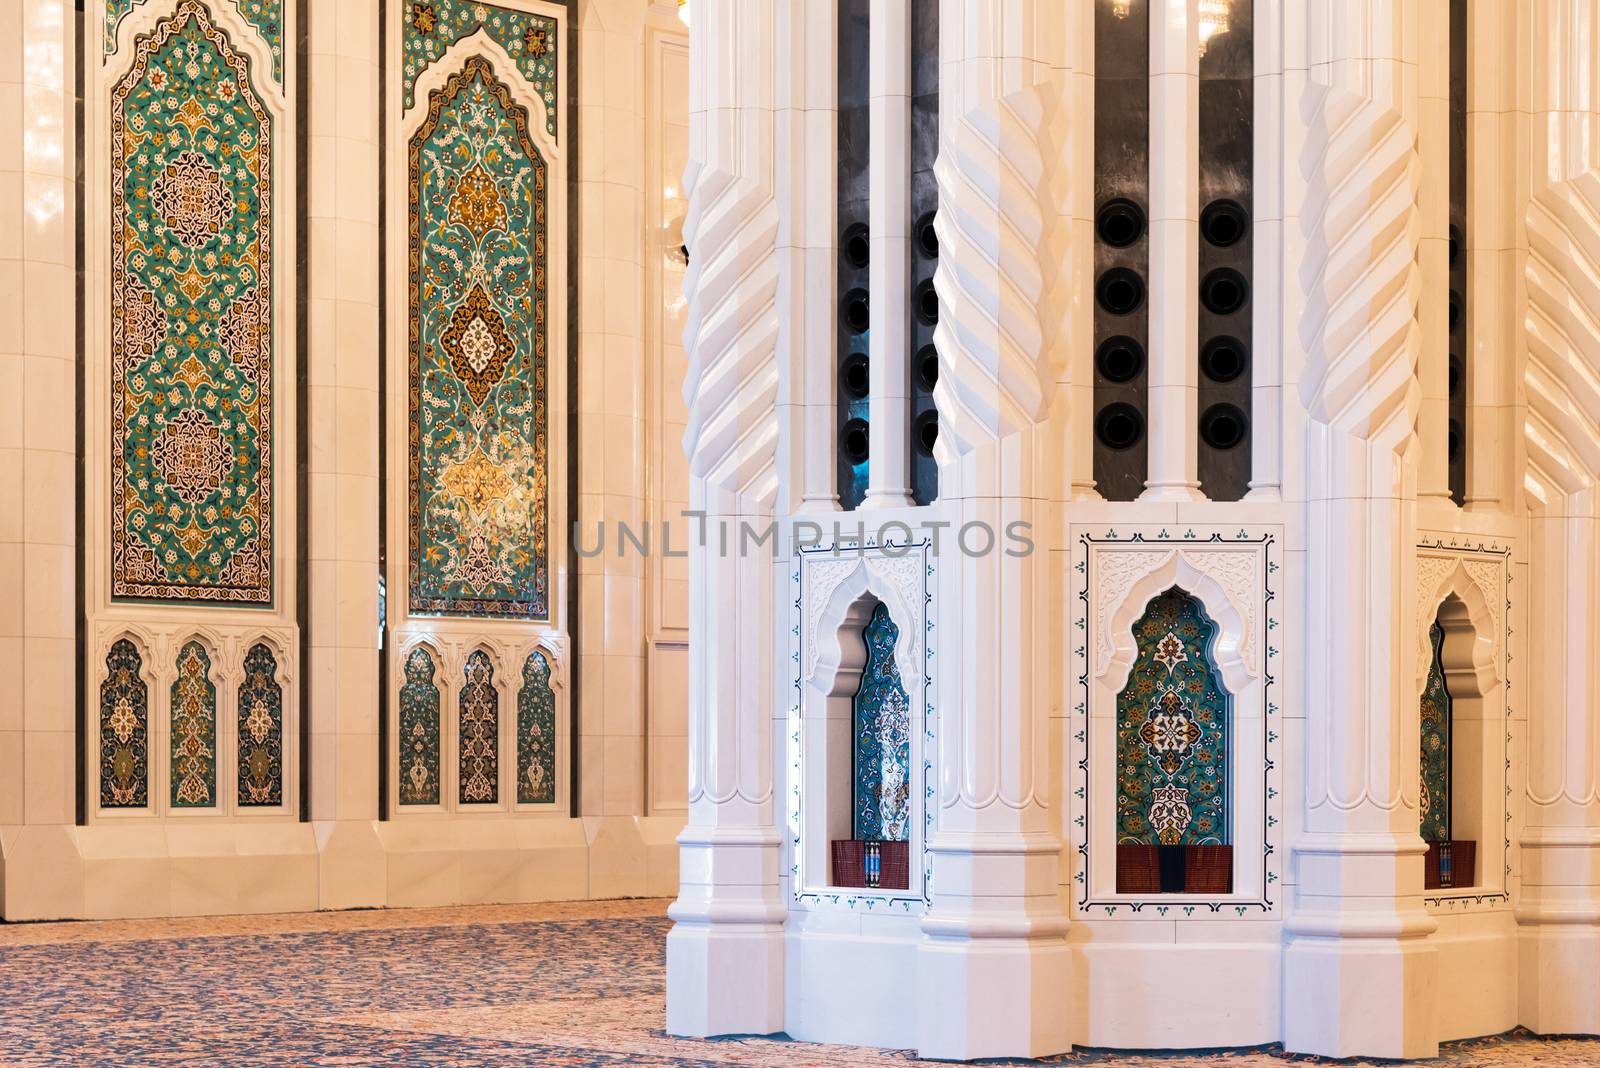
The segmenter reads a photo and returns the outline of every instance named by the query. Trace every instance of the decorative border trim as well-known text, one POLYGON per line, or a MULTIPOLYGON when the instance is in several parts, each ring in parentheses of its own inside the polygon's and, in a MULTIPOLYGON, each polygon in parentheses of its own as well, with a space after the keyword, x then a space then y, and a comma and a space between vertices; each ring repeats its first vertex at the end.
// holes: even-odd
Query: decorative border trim
MULTIPOLYGON (((1497 613, 1502 632, 1496 638, 1502 645, 1504 670, 1502 719, 1503 735, 1503 824, 1504 828, 1501 889, 1494 892, 1428 895, 1423 898, 1425 906, 1448 911, 1471 911, 1485 907, 1510 904, 1510 886, 1512 838, 1511 723, 1513 717, 1512 700, 1512 638, 1514 634, 1510 585, 1513 579, 1511 563, 1512 546, 1493 539, 1485 539, 1468 535, 1452 535, 1419 540, 1417 547, 1419 557, 1425 553, 1460 558, 1494 559, 1495 564, 1500 568, 1502 605, 1497 613)), ((1419 585, 1418 598, 1425 593, 1419 585)))
POLYGON ((1281 526, 1255 525, 1225 534, 1223 528, 1184 526, 1177 536, 1165 525, 1147 537, 1148 525, 1135 525, 1127 535, 1108 527, 1103 535, 1081 534, 1077 537, 1072 568, 1083 580, 1077 595, 1079 606, 1071 626, 1079 632, 1071 654, 1077 666, 1080 698, 1068 715, 1069 744, 1074 752, 1077 784, 1068 800, 1079 805, 1071 823, 1080 862, 1074 877, 1077 888, 1076 912, 1087 919, 1144 918, 1150 911, 1165 919, 1228 919, 1275 915, 1280 909, 1273 890, 1281 881, 1281 856, 1276 837, 1283 784, 1279 761, 1281 709, 1274 699, 1274 661, 1282 654, 1272 637, 1282 623, 1277 611, 1273 579, 1283 567, 1278 558, 1281 526), (1261 669, 1263 722, 1262 729, 1263 792, 1261 840, 1264 853, 1260 892, 1257 897, 1169 895, 1171 899, 1095 899, 1091 893, 1088 807, 1091 803, 1089 725, 1093 667, 1090 652, 1103 636, 1089 633, 1091 620, 1097 620, 1104 607, 1096 603, 1091 580, 1090 556, 1101 546, 1134 546, 1169 547, 1242 544, 1259 546, 1261 589, 1259 633, 1243 635, 1242 647, 1256 646, 1261 669))
POLYGON ((791 571, 792 621, 790 638, 791 700, 787 718, 786 762, 789 778, 786 811, 791 899, 796 905, 832 907, 870 912, 882 904, 884 913, 923 911, 931 905, 933 882, 932 856, 927 845, 933 834, 937 805, 935 797, 936 711, 934 699, 934 626, 932 605, 936 566, 930 540, 879 543, 871 539, 840 541, 797 550, 791 571), (922 684, 922 886, 907 892, 809 892, 803 891, 801 834, 804 755, 802 722, 806 679, 816 659, 814 627, 817 621, 808 599, 808 580, 819 565, 845 560, 851 564, 828 589, 829 594, 865 560, 887 560, 905 566, 907 561, 920 561, 922 579, 919 591, 925 619, 925 640, 917 643, 915 633, 902 629, 895 660, 905 671, 906 655, 899 646, 909 642, 911 655, 921 646, 924 669, 922 684), (891 556, 886 550, 897 550, 901 555, 891 556))

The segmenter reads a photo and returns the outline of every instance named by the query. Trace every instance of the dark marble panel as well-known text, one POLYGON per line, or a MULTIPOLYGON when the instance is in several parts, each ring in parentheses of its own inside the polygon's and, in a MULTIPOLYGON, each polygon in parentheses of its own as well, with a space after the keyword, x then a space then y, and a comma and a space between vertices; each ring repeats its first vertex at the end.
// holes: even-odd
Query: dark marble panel
POLYGON ((1094 476, 1099 492, 1110 500, 1132 500, 1144 490, 1147 466, 1147 301, 1141 300, 1128 312, 1119 314, 1099 299, 1111 271, 1131 272, 1136 281, 1147 281, 1149 252, 1147 228, 1149 177, 1149 13, 1147 0, 1097 0, 1095 34, 1095 203, 1097 216, 1113 202, 1121 200, 1121 224, 1138 235, 1125 241, 1114 228, 1098 227, 1095 248, 1095 421, 1094 476))
POLYGON ((1469 142, 1467 105, 1469 72, 1468 68, 1469 0, 1451 0, 1449 7, 1449 223, 1452 238, 1448 263, 1448 309, 1446 323, 1449 334, 1450 385, 1449 400, 1448 478, 1451 496, 1458 505, 1464 502, 1467 473, 1468 396, 1471 367, 1467 359, 1469 318, 1468 225, 1467 215, 1469 142))
MULTIPOLYGON (((933 169, 937 153, 939 129, 939 0, 911 0, 911 126, 909 143, 911 248, 910 259, 910 283, 912 292, 932 278, 938 263, 937 239, 926 229, 937 211, 938 195, 933 169)), ((909 457, 913 499, 920 504, 928 504, 938 496, 938 471, 932 455, 932 443, 937 439, 938 423, 932 393, 936 372, 929 374, 930 365, 937 366, 937 353, 933 346, 934 326, 914 306, 906 310, 910 327, 908 350, 904 357, 910 361, 910 384, 909 457)))
POLYGON ((869 36, 870 0, 838 0, 838 119, 837 286, 838 300, 837 356, 840 373, 836 375, 837 415, 836 467, 837 489, 843 508, 852 509, 860 504, 867 487, 869 458, 866 453, 866 427, 870 416, 868 398, 853 386, 867 357, 872 309, 868 287, 869 259, 850 255, 852 246, 859 248, 859 238, 869 224, 869 36), (866 328, 859 318, 862 294, 866 294, 866 328), (854 364, 855 374, 844 373, 854 364), (852 243, 846 235, 857 237, 852 243))
POLYGON ((1203 492, 1213 500, 1237 500, 1247 492, 1251 473, 1252 354, 1253 156, 1253 0, 1230 0, 1226 30, 1213 33, 1199 61, 1198 110, 1198 178, 1201 215, 1197 279, 1202 289, 1197 326, 1200 360, 1198 408, 1198 472, 1203 492), (1235 290, 1243 297, 1238 302, 1217 300, 1225 288, 1235 290))

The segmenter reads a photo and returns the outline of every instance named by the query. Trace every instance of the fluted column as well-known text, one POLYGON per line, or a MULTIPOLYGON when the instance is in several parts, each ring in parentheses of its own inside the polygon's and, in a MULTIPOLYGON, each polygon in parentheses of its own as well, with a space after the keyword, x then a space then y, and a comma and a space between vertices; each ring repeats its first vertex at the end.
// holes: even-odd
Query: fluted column
POLYGON ((1532 656, 1526 819, 1522 840, 1522 895, 1516 912, 1521 929, 1520 1023, 1543 1033, 1600 1033, 1600 671, 1593 654, 1600 635, 1600 358, 1600 187, 1594 138, 1600 132, 1596 33, 1600 31, 1600 5, 1594 0, 1538 0, 1533 9, 1532 189, 1528 210, 1526 432, 1529 469, 1532 656))
POLYGON ((1302 158, 1304 257, 1299 274, 1306 296, 1300 336, 1306 350, 1300 393, 1308 415, 1306 448, 1308 628, 1305 637, 1306 785, 1301 835, 1294 844, 1297 891, 1285 957, 1284 1030, 1289 1050, 1335 1056, 1431 1057, 1438 1049, 1431 1008, 1435 954, 1424 938, 1435 925, 1421 907, 1423 842, 1418 831, 1417 707, 1412 658, 1418 384, 1419 243, 1415 0, 1316 0, 1306 22, 1310 76, 1302 106, 1310 126, 1302 158))
POLYGON ((684 287, 688 303, 685 449, 690 463, 692 509, 705 513, 705 534, 690 547, 689 819, 680 837, 680 894, 669 913, 675 922, 667 944, 668 1032, 685 1035, 774 1032, 783 1029, 783 908, 779 878, 780 835, 774 824, 772 757, 774 562, 760 549, 738 550, 741 523, 760 529, 772 521, 777 490, 779 217, 774 191, 773 70, 777 46, 787 50, 792 42, 775 40, 777 0, 696 0, 692 15, 691 119, 685 233, 690 259, 684 287))
POLYGON ((935 278, 941 311, 935 338, 943 365, 935 395, 942 425, 937 447, 942 497, 968 535, 966 551, 940 571, 941 641, 961 653, 942 664, 937 682, 940 738, 932 906, 924 920, 919 966, 919 1054, 941 1059, 1048 1055, 1068 1049, 1072 977, 1058 890, 1059 835, 1051 822, 1047 719, 1050 706, 1048 495, 1066 459, 1050 449, 1049 403, 1057 378, 1045 345, 1046 325, 1056 321, 1047 272, 1066 268, 1065 256, 1044 262, 1045 250, 1064 248, 1064 221, 1051 196, 1051 168, 1064 165, 1045 133, 1069 92, 1065 63, 1068 11, 1058 0, 947 1, 944 16, 940 152, 936 166, 940 259, 935 278), (1037 551, 1010 555, 1004 536, 1025 524, 1037 551))

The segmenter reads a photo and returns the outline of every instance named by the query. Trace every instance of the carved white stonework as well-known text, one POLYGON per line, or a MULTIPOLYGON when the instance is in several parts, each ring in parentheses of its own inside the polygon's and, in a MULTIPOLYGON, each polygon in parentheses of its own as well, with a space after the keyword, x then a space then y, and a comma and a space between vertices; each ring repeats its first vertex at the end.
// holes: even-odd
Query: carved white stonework
POLYGON ((819 654, 819 624, 829 608, 834 592, 854 573, 865 572, 867 586, 876 590, 892 591, 890 608, 901 635, 894 654, 902 680, 918 679, 924 674, 927 565, 925 552, 893 550, 894 556, 879 550, 840 549, 844 556, 822 557, 808 553, 801 560, 801 598, 805 622, 804 641, 806 652, 805 680, 814 680, 819 654))
POLYGON ((1176 545, 1163 550, 1129 549, 1101 549, 1090 555, 1093 560, 1096 614, 1092 627, 1097 647, 1096 676, 1102 675, 1109 669, 1115 647, 1109 617, 1127 593, 1140 579, 1163 566, 1176 555, 1191 568, 1215 581, 1243 622, 1238 644, 1240 659, 1254 671, 1258 671, 1255 643, 1258 630, 1263 578, 1260 554, 1253 551, 1241 552, 1236 548, 1214 547, 1208 542, 1190 546, 1176 545))
POLYGON ((1283 531, 1275 527, 1194 528, 1181 540, 1160 527, 1077 528, 1072 531, 1073 628, 1091 632, 1071 661, 1068 726, 1071 799, 1066 812, 1079 858, 1074 897, 1077 916, 1099 922, 1146 922, 1152 914, 1177 921, 1258 920, 1282 909, 1283 817, 1281 738, 1284 730, 1283 707, 1293 689, 1282 685, 1285 668, 1276 645, 1250 636, 1271 629, 1281 635, 1283 622, 1271 609, 1283 591, 1277 545, 1283 531), (1180 909, 1156 896, 1120 893, 1115 885, 1116 741, 1118 699, 1137 653, 1132 631, 1151 599, 1175 585, 1196 598, 1218 629, 1210 651, 1230 701, 1229 773, 1231 836, 1235 856, 1234 893, 1212 897, 1200 908, 1190 896, 1180 909))

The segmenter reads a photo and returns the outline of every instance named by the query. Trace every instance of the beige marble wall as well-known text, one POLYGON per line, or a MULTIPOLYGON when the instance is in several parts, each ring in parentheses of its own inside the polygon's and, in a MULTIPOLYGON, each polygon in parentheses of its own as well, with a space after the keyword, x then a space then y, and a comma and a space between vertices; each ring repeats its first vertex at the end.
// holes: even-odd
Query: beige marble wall
POLYGON ((372 825, 378 814, 378 597, 379 229, 377 192, 379 173, 379 0, 342 0, 337 4, 309 4, 309 89, 314 105, 307 109, 308 237, 306 291, 308 394, 305 430, 309 437, 308 491, 310 638, 310 816, 327 842, 319 892, 323 907, 351 907, 385 902, 385 875, 372 825))
MULTIPOLYGON (((100 262, 92 240, 80 263, 75 216, 80 151, 91 160, 102 115, 88 106, 84 142, 74 139, 75 57, 99 40, 63 0, 0 0, 0 302, 0 482, 0 828, 5 918, 164 915, 552 899, 674 893, 685 790, 683 568, 613 551, 581 568, 582 623, 558 682, 583 674, 581 789, 568 812, 382 820, 379 808, 379 375, 404 352, 382 345, 381 290, 404 265, 380 265, 381 19, 396 20, 404 0, 350 0, 307 4, 305 71, 289 56, 286 170, 303 175, 304 249, 280 244, 286 355, 303 326, 304 410, 285 404, 282 417, 306 435, 306 500, 284 496, 278 523, 291 539, 298 506, 307 509, 307 536, 280 571, 283 622, 293 621, 296 556, 303 551, 307 577, 308 821, 165 816, 75 825, 76 605, 75 569, 80 551, 93 567, 99 550, 76 542, 76 322, 100 320, 93 272, 80 310, 76 273, 100 262), (302 136, 292 137, 298 94, 308 93, 302 136)), ((573 0, 566 18, 583 81, 578 120, 580 283, 580 486, 584 519, 641 526, 689 497, 682 451, 680 262, 675 260, 687 113, 686 33, 671 4, 646 0, 573 0)), ((102 63, 89 62, 86 94, 98 91, 102 63)), ((389 493, 404 492, 404 472, 390 471, 389 493)), ((299 674, 285 688, 292 717, 299 674)), ((292 447, 280 476, 292 487, 292 447)), ((204 609, 177 613, 198 627, 204 609)), ((155 18, 154 0, 137 17, 155 18)))
POLYGON ((70 908, 79 900, 68 835, 74 817, 75 427, 72 405, 76 371, 75 303, 74 12, 65 0, 3 0, 0 4, 0 306, 0 497, 0 823, 6 827, 4 905, 9 911, 60 896, 70 908), (33 880, 20 878, 24 867, 36 864, 51 872, 33 880))

